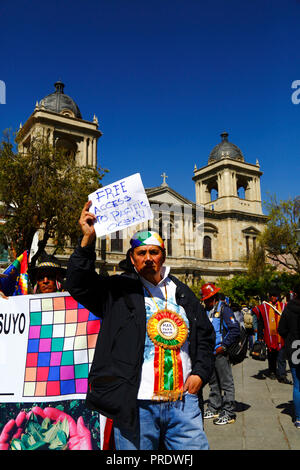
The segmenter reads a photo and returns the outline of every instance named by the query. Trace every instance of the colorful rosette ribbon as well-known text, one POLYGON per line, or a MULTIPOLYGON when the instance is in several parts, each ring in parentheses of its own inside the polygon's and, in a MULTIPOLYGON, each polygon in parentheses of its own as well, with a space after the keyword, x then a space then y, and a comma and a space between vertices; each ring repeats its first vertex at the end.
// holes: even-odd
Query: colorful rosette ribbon
POLYGON ((154 396, 164 400, 176 400, 182 397, 183 389, 183 373, 182 362, 180 354, 180 349, 186 340, 188 333, 188 329, 186 324, 182 318, 175 312, 166 309, 158 311, 152 315, 148 322, 147 329, 148 336, 155 345, 154 366, 154 396))

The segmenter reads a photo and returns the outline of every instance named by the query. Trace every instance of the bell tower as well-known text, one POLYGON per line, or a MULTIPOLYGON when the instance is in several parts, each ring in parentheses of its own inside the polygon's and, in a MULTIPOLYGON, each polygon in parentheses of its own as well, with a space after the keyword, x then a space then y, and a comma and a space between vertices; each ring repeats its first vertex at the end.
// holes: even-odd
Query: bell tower
POLYGON ((254 164, 247 163, 239 147, 228 141, 228 132, 222 132, 221 137, 221 142, 214 147, 210 153, 207 165, 199 169, 195 166, 193 179, 195 183, 196 203, 204 207, 204 231, 203 258, 227 263, 230 268, 242 269, 242 260, 250 254, 251 250, 255 250, 257 238, 263 229, 267 218, 263 215, 261 198, 260 179, 262 174, 258 161, 254 164))
POLYGON ((94 114, 93 121, 84 120, 78 107, 74 100, 69 96, 64 93, 65 84, 58 80, 54 85, 55 91, 37 102, 33 112, 23 126, 21 124, 16 139, 19 153, 26 152, 31 142, 34 137, 41 136, 45 138, 54 146, 65 149, 67 158, 74 158, 74 163, 80 166, 97 166, 97 143, 102 134, 98 127, 98 120, 94 114))
POLYGON ((196 203, 202 205, 206 208, 214 211, 233 210, 256 214, 262 214, 261 194, 260 185, 260 178, 262 174, 258 161, 255 165, 245 162, 244 157, 240 149, 235 145, 228 141, 228 132, 221 133, 221 143, 215 146, 209 155, 208 164, 204 167, 199 169, 195 168, 193 179, 195 183, 196 195, 196 203))

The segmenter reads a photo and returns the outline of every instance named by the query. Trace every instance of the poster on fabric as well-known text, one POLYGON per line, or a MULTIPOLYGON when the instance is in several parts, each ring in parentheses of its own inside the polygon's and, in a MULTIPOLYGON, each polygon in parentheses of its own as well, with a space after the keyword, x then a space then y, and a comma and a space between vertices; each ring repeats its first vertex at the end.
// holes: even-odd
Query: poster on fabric
POLYGON ((0 383, 0 450, 59 450, 63 449, 74 450, 99 450, 109 449, 112 432, 112 421, 86 408, 85 399, 88 386, 88 375, 101 323, 99 318, 95 316, 66 293, 59 293, 15 296, 4 299, 0 298, 0 372, 2 379, 0 383))
POLYGON ((139 173, 132 175, 101 188, 90 194, 87 198, 93 202, 89 210, 96 216, 97 221, 94 225, 97 237, 101 237, 108 234, 139 224, 148 220, 153 219, 153 214, 139 173))
POLYGON ((85 398, 88 384, 88 375, 100 326, 100 320, 76 301, 67 293, 57 293, 53 294, 27 295, 0 299, 0 358, 0 402, 34 402, 76 399, 85 398))

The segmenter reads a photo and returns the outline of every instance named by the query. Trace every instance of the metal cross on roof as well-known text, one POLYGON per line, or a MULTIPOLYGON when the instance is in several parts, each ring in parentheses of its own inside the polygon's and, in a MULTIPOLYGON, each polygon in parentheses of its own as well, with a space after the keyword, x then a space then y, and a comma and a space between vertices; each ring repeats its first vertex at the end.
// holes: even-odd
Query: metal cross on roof
POLYGON ((167 177, 168 179, 168 177, 164 171, 163 175, 162 173, 161 176, 163 179, 162 186, 167 186, 166 179, 167 177))

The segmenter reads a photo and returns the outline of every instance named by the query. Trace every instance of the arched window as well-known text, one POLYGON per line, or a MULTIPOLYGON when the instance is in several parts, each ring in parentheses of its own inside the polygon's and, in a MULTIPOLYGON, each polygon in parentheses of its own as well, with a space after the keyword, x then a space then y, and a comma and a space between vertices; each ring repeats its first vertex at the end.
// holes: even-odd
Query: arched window
POLYGON ((59 136, 56 141, 56 148, 64 151, 66 157, 72 158, 74 159, 76 155, 77 151, 77 146, 76 142, 70 139, 67 139, 59 136))
POLYGON ((246 258, 248 259, 250 255, 251 251, 253 251, 254 252, 257 248, 257 237, 258 237, 260 233, 258 229, 254 226, 250 226, 243 230, 242 232, 244 236, 245 240, 246 258))
POLYGON ((210 200, 211 202, 217 200, 218 198, 218 189, 216 188, 212 188, 210 194, 210 200))
POLYGON ((167 253, 168 256, 172 256, 173 247, 172 242, 174 228, 172 223, 167 223, 166 232, 166 242, 165 240, 167 253))
POLYGON ((248 260, 250 253, 249 239, 251 238, 248 236, 246 236, 246 256, 248 260))
POLYGON ((101 237, 100 246, 101 258, 102 260, 106 260, 106 237, 105 235, 101 237))
POLYGON ((241 199, 245 199, 245 196, 246 194, 244 186, 240 186, 239 188, 238 186, 237 193, 238 197, 241 199))
POLYGON ((212 258, 212 253, 211 238, 208 236, 204 236, 203 243, 203 258, 210 259, 212 258))

